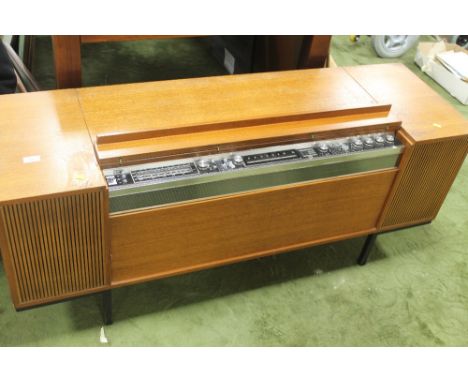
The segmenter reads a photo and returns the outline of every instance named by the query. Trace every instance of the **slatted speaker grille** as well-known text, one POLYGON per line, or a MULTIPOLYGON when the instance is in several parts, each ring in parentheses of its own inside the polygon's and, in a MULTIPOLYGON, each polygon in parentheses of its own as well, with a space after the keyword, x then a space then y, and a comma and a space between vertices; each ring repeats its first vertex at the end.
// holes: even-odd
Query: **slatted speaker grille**
POLYGON ((102 210, 103 195, 99 192, 76 194, 53 199, 38 200, 26 203, 2 206, 1 213, 4 224, 14 276, 17 286, 19 303, 37 302, 41 300, 49 300, 105 285, 105 269, 102 210))
POLYGON ((416 145, 412 152, 397 189, 392 198, 386 215, 383 220, 383 227, 387 227, 422 222, 432 220, 439 210, 466 156, 468 145, 468 138, 436 142, 416 145))

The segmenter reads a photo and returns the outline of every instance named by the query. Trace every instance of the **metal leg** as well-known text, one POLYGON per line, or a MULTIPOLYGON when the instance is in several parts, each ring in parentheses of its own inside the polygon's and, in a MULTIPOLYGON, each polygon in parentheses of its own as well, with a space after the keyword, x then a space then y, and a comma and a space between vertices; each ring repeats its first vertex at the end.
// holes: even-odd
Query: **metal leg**
POLYGON ((102 293, 103 313, 103 317, 104 325, 111 325, 113 321, 112 320, 112 292, 113 291, 109 290, 102 293))
POLYGON ((366 240, 359 256, 357 260, 357 263, 362 266, 366 264, 377 237, 377 234, 372 234, 367 236, 366 240))

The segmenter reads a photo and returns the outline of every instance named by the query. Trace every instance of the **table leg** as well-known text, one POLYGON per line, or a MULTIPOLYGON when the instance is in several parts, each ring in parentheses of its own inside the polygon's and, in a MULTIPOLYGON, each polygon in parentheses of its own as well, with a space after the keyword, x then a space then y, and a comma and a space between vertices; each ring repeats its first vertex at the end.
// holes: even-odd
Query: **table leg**
POLYGON ((364 265, 366 264, 377 237, 377 234, 372 234, 367 236, 366 240, 362 249, 360 255, 357 260, 358 265, 364 265))
POLYGON ((80 36, 52 36, 56 80, 57 88, 72 88, 81 86, 81 40, 80 36))
POLYGON ((113 291, 109 290, 102 293, 103 311, 103 317, 104 325, 110 325, 113 323, 112 314, 112 292, 113 291))

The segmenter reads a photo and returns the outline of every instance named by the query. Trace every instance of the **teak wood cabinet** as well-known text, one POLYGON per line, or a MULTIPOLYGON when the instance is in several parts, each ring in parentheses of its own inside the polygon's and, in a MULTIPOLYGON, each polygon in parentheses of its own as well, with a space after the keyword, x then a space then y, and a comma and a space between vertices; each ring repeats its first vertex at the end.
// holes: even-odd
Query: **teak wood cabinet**
POLYGON ((0 101, 0 121, 3 183, 0 192, 0 239, 2 255, 13 302, 17 310, 91 293, 108 291, 113 288, 314 245, 430 222, 435 218, 466 156, 468 148, 468 123, 460 114, 401 64, 379 65, 252 74, 41 92, 3 96, 0 101), (391 168, 338 176, 114 213, 109 211, 109 189, 101 171, 109 167, 285 143, 392 131, 405 146, 397 165, 391 168))

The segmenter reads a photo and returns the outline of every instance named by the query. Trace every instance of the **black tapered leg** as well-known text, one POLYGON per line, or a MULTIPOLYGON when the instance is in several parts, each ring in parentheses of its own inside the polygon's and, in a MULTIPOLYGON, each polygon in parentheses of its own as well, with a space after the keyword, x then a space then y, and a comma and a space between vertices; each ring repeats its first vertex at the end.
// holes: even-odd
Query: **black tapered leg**
POLYGON ((357 263, 362 266, 366 264, 377 237, 377 234, 372 234, 367 236, 366 240, 359 256, 357 260, 357 263))
POLYGON ((109 290, 102 293, 103 313, 103 317, 104 325, 111 325, 113 321, 112 318, 112 292, 113 291, 109 290))

